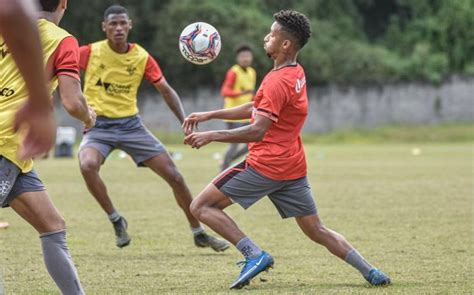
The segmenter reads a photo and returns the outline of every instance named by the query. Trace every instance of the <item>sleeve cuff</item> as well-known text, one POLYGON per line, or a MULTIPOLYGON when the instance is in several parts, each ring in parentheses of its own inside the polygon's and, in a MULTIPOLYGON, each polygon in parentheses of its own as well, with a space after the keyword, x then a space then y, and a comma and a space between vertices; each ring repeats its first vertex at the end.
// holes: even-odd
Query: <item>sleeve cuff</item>
POLYGON ((61 75, 65 76, 69 76, 73 78, 74 78, 80 82, 81 80, 79 74, 78 75, 77 71, 65 69, 61 70, 56 71, 55 75, 57 76, 61 76, 61 75))
POLYGON ((256 112, 257 115, 260 115, 266 117, 276 123, 277 121, 278 123, 278 115, 276 115, 276 114, 264 109, 258 108, 256 112))
POLYGON ((159 82, 163 79, 163 76, 160 76, 160 77, 154 80, 153 80, 152 84, 155 84, 159 82))

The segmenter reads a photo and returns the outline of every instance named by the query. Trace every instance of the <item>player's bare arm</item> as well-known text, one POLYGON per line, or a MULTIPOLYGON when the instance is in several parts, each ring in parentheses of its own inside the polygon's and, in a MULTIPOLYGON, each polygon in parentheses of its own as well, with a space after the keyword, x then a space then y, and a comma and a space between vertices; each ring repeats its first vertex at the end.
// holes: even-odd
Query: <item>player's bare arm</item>
POLYGON ((84 123, 86 129, 92 128, 95 124, 96 116, 95 112, 90 108, 88 106, 82 92, 80 82, 76 79, 72 77, 65 75, 61 75, 58 77, 59 85, 59 91, 61 95, 61 101, 64 107, 68 113, 72 116, 76 118, 84 123))
POLYGON ((163 77, 160 81, 154 84, 156 88, 160 93, 163 97, 168 106, 178 119, 179 120, 181 124, 183 124, 185 117, 185 113, 180 99, 178 95, 174 89, 170 86, 164 78, 163 77))
POLYGON ((53 145, 55 136, 55 122, 49 94, 46 85, 46 80, 43 69, 42 51, 37 27, 28 4, 24 0, 18 1, 0 0, 0 33, 8 46, 9 52, 14 58, 18 68, 24 78, 29 94, 29 98, 26 104, 18 110, 15 117, 14 128, 17 130, 25 126, 27 130, 20 153, 21 158, 27 159, 37 155, 46 153, 53 145))
POLYGON ((234 129, 202 132, 196 132, 186 136, 184 143, 198 149, 203 146, 208 144, 213 141, 231 143, 241 143, 256 142, 260 141, 264 138, 265 134, 272 124, 274 122, 263 116, 257 115, 253 124, 234 129))
POLYGON ((250 119, 253 107, 253 102, 250 102, 233 108, 216 110, 207 112, 199 112, 191 113, 184 121, 182 128, 186 135, 198 129, 198 123, 207 121, 213 119, 229 120, 250 119))

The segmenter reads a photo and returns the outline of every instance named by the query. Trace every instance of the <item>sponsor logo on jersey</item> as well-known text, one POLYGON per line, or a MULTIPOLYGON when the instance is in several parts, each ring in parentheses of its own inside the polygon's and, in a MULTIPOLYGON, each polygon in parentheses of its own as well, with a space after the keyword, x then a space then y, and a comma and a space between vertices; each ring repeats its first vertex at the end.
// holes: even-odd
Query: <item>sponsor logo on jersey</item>
POLYGON ((304 87, 305 83, 306 85, 306 80, 304 76, 302 79, 298 79, 296 80, 295 91, 298 93, 300 93, 304 87))
POLYGON ((10 88, 4 87, 2 88, 0 88, 0 97, 9 97, 15 94, 15 90, 10 88))
POLYGON ((103 87, 106 93, 111 95, 118 94, 129 94, 131 90, 131 85, 122 85, 114 83, 105 82, 103 82, 100 78, 96 84, 96 86, 103 87))

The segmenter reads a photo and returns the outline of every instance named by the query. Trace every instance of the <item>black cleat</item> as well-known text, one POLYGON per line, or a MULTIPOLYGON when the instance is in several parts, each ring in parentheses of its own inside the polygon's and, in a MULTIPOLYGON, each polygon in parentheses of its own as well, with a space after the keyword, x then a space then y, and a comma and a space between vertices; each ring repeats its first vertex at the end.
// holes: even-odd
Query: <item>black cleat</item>
POLYGON ((116 243, 117 247, 122 248, 129 245, 131 241, 131 239, 128 234, 126 230, 127 230, 128 224, 125 218, 124 217, 120 217, 120 219, 115 222, 113 222, 113 226, 115 231, 116 239, 116 243))
POLYGON ((226 250, 230 247, 230 243, 224 240, 220 240, 207 234, 207 233, 204 232, 194 236, 194 242, 197 247, 202 247, 200 248, 208 247, 212 248, 214 251, 218 252, 222 252, 226 250))

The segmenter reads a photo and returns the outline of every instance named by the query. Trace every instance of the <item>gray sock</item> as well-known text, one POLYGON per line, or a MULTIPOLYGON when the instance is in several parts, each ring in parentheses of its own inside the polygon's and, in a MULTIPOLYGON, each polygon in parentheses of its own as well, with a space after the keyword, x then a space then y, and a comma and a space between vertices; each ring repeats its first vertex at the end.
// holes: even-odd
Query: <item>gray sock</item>
POLYGON ((368 263, 360 254, 357 250, 353 249, 346 254, 345 260, 346 262, 351 265, 359 271, 364 277, 365 278, 367 278, 369 273, 372 268, 373 270, 373 266, 368 263))
POLYGON ((117 221, 121 218, 121 215, 116 211, 115 210, 112 214, 108 215, 109 220, 113 223, 117 221))
POLYGON ((192 228, 191 226, 191 230, 194 236, 196 236, 205 232, 204 228, 201 226, 200 226, 196 228, 192 228))
POLYGON ((247 237, 243 237, 236 245, 236 248, 240 251, 245 258, 254 258, 260 256, 262 252, 262 250, 247 237))
POLYGON ((48 271, 51 276, 62 293, 63 294, 84 294, 84 290, 83 290, 78 277, 76 269, 74 265, 67 246, 66 243, 65 230, 59 230, 61 231, 50 232, 41 234, 40 236, 45 264, 48 271))

